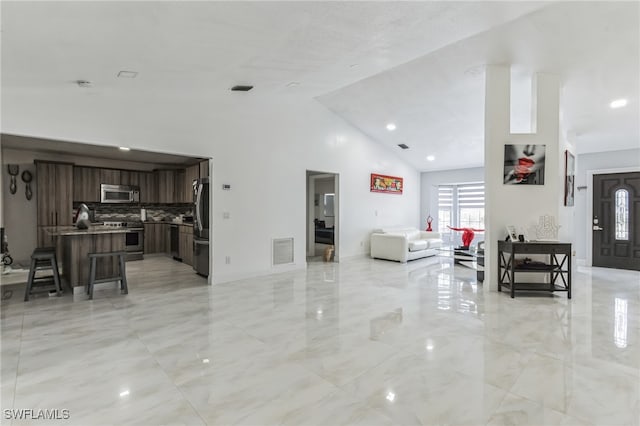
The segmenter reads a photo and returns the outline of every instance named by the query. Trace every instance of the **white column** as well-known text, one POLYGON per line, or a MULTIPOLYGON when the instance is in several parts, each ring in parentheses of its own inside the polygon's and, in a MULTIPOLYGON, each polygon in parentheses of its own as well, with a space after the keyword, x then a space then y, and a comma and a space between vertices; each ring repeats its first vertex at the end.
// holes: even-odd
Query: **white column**
POLYGON ((497 291, 497 241, 506 237, 506 225, 514 225, 518 234, 525 234, 532 238, 536 238, 532 231, 540 216, 546 214, 552 215, 559 219, 559 202, 564 186, 563 182, 558 175, 560 168, 559 124, 559 80, 557 76, 549 74, 535 74, 533 80, 532 108, 533 112, 532 128, 535 133, 525 134, 510 134, 510 68, 506 66, 489 65, 486 70, 485 119, 485 217, 486 237, 485 270, 487 287, 497 291), (519 145, 533 144, 545 146, 545 172, 544 185, 507 185, 503 184, 504 162, 504 145, 519 145))

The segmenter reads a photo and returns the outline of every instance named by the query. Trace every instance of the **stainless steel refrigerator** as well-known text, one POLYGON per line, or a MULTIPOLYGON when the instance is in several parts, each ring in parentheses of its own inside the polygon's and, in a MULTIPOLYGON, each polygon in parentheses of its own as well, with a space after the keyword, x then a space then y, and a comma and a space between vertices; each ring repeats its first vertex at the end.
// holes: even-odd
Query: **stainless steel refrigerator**
POLYGON ((194 203, 194 236, 193 240, 194 250, 194 257, 193 268, 200 275, 205 276, 209 276, 209 249, 210 245, 209 236, 210 229, 209 224, 209 195, 210 191, 209 178, 202 178, 193 181, 194 203))

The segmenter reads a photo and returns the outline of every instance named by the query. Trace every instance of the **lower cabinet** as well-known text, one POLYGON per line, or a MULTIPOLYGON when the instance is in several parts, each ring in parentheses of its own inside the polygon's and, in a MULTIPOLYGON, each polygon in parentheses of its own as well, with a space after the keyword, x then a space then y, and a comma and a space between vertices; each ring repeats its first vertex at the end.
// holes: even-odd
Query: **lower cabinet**
MULTIPOLYGON (((168 223, 155 223, 152 222, 144 224, 145 233, 144 236, 144 254, 160 253, 171 254, 171 225, 168 223)), ((188 225, 178 225, 178 258, 181 258, 183 263, 193 266, 193 227, 188 225)))
POLYGON ((179 258, 181 256, 183 263, 193 266, 193 227, 185 225, 180 225, 179 240, 179 258))
POLYGON ((170 253, 169 225, 165 223, 145 223, 144 226, 145 231, 144 238, 144 254, 161 253, 170 253))

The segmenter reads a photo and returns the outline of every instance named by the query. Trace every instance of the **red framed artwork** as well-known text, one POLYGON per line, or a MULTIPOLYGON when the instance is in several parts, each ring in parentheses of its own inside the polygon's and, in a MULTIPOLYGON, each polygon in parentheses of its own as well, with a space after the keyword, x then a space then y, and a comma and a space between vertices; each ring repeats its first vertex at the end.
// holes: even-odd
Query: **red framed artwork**
POLYGON ((403 194, 403 178, 391 176, 374 174, 372 172, 370 182, 370 191, 373 192, 386 193, 399 194, 403 194))

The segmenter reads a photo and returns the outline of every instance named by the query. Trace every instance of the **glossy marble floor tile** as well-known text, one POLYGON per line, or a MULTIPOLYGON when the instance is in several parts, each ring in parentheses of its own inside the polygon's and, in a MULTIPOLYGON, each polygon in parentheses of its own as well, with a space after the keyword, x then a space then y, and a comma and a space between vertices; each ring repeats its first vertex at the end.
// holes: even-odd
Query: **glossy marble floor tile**
MULTIPOLYGON (((163 257, 128 263, 129 295, 108 289, 97 291, 94 299, 39 296, 23 304, 23 287, 10 285, 16 296, 0 304, 1 409, 67 409, 71 418, 52 422, 37 420, 37 424, 106 425, 118 424, 321 425, 640 425, 640 274, 635 272, 576 267, 572 301, 564 293, 511 298, 506 294, 491 292, 476 281, 473 270, 453 265, 450 258, 427 258, 403 264, 362 258, 335 264, 311 261, 305 270, 210 286, 189 267, 163 257)), ((30 419, 7 419, 3 410, 2 425, 34 424, 30 419)))

